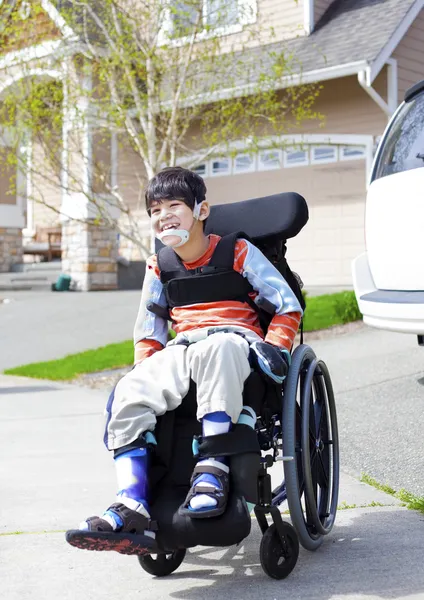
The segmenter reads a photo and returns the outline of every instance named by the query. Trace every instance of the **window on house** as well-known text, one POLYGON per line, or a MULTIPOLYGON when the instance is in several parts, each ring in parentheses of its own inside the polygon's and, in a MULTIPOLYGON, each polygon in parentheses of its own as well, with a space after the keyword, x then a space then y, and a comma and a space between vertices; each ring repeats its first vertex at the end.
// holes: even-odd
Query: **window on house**
POLYGON ((284 152, 284 166, 288 168, 288 167, 292 167, 308 165, 309 163, 308 151, 295 148, 287 148, 284 152))
POLYGON ((219 158, 211 161, 211 175, 214 176, 221 175, 225 175, 230 173, 230 158, 219 158))
POLYGON ((205 24, 212 27, 219 27, 235 25, 240 21, 240 2, 236 0, 229 2, 226 0, 204 0, 204 16, 205 24))
POLYGON ((195 166, 192 170, 199 175, 203 177, 207 176, 207 163, 202 163, 200 164, 195 166))
POLYGON ((251 172, 255 170, 255 157, 250 154, 240 154, 236 156, 235 155, 233 169, 234 174, 242 173, 251 172))
POLYGON ((238 27, 246 24, 255 22, 257 9, 256 4, 256 0, 222 0, 177 0, 177 2, 170 3, 170 23, 165 23, 165 30, 170 32, 172 38, 183 38, 190 34, 197 22, 200 26, 199 31, 205 33, 207 29, 219 30, 223 33, 230 33, 234 32, 234 27, 238 27))
POLYGON ((175 37, 182 37, 188 35, 199 19, 203 18, 203 0, 180 0, 170 5, 170 14, 172 35, 175 37))
POLYGON ((341 146, 340 149, 340 160, 352 160, 365 158, 366 154, 365 147, 361 146, 341 146))
POLYGON ((337 146, 326 146, 313 146, 311 149, 311 164, 329 163, 337 161, 337 146))
POLYGON ((272 170, 281 168, 282 164, 282 154, 281 150, 275 149, 262 151, 258 153, 258 170, 272 170))

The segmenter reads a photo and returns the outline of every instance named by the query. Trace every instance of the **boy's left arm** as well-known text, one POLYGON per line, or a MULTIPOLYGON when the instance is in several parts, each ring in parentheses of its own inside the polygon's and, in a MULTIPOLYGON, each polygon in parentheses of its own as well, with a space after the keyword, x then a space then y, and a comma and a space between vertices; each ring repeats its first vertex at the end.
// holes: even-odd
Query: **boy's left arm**
POLYGON ((275 313, 268 328, 265 341, 273 345, 290 351, 300 324, 303 312, 299 302, 284 278, 259 249, 246 240, 237 240, 236 247, 236 268, 249 282, 258 294, 255 302, 259 305, 265 299, 275 307, 275 313))

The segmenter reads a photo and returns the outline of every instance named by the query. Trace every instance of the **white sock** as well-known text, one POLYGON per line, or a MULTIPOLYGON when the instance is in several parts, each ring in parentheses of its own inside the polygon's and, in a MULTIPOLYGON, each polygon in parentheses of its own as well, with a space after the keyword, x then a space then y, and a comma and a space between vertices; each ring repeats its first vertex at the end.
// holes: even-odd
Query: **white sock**
MULTIPOLYGON (((190 508, 196 510, 206 508, 214 508, 217 504, 217 500, 206 494, 198 494, 192 498, 189 504, 190 508)), ((227 473, 229 472, 229 467, 220 461, 212 458, 200 461, 196 464, 207 466, 213 466, 227 473)), ((210 487, 212 488, 217 487, 213 483, 206 481, 202 481, 201 484, 205 487, 210 487)), ((212 477, 216 479, 213 475, 208 474, 208 477, 212 477)))

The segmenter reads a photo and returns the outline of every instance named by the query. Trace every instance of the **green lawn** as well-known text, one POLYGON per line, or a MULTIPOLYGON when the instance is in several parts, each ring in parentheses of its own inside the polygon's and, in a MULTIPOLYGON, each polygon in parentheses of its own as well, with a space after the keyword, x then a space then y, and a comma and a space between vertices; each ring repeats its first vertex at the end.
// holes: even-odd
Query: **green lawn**
POLYGON ((6 370, 5 374, 17 375, 36 378, 56 380, 70 380, 80 374, 87 373, 96 372, 108 369, 117 368, 132 364, 134 351, 132 339, 122 342, 108 345, 76 354, 69 355, 57 360, 30 364, 6 370))
MULTIPOLYGON (((133 343, 131 339, 120 343, 112 344, 80 353, 66 356, 57 360, 30 364, 6 370, 4 374, 16 375, 43 379, 58 380, 71 380, 80 374, 89 373, 131 365, 133 360, 133 343)), ((353 292, 342 292, 337 294, 307 298, 307 309, 305 313, 304 326, 305 331, 319 330, 360 318, 353 292)))
POLYGON ((355 296, 353 291, 346 291, 328 295, 323 295, 315 297, 306 297, 306 308, 304 320, 304 331, 313 331, 327 328, 333 326, 361 319, 355 296))

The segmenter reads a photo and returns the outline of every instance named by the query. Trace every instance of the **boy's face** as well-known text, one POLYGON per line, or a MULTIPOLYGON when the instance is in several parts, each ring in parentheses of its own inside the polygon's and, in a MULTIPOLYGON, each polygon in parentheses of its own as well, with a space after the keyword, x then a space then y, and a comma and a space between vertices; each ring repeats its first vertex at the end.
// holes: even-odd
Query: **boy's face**
POLYGON ((170 234, 161 239, 167 245, 172 246, 178 243, 181 239, 177 236, 172 236, 172 230, 175 229, 190 231, 193 225, 194 218, 192 209, 185 204, 182 200, 174 199, 170 200, 164 200, 160 202, 152 202, 150 209, 151 217, 151 223, 154 234, 158 234, 169 230, 170 234))

